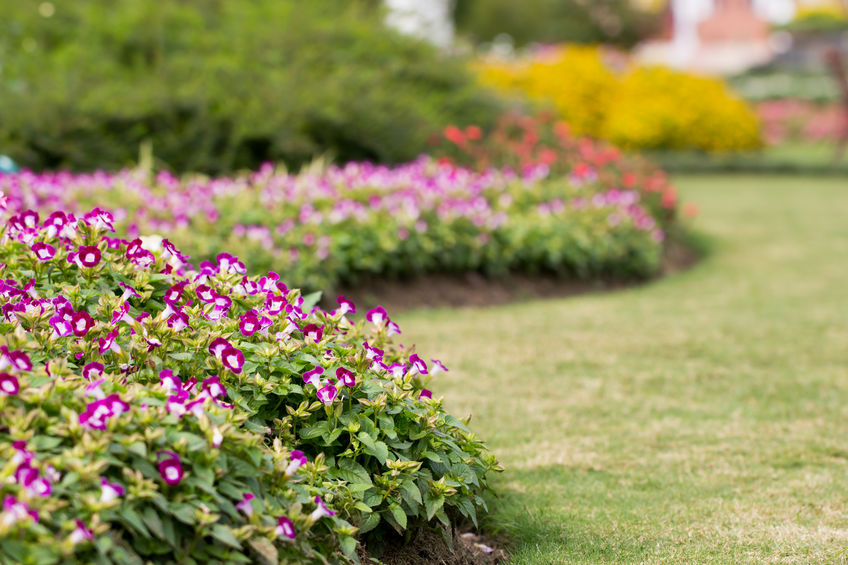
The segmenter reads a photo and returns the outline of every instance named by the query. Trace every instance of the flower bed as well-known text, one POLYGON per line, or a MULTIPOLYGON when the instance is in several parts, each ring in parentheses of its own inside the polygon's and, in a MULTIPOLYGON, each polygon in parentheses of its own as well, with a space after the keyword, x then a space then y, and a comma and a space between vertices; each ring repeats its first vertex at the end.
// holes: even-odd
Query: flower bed
POLYGON ((0 188, 8 194, 10 207, 16 211, 66 209, 77 211, 99 205, 114 211, 119 231, 135 236, 154 233, 170 239, 199 263, 229 251, 243 258, 251 270, 277 270, 289 282, 309 289, 327 289, 341 284, 354 285, 365 277, 407 277, 425 273, 483 272, 488 275, 547 272, 582 278, 604 277, 627 278, 646 277, 656 272, 661 261, 664 221, 651 206, 643 205, 643 194, 654 191, 674 200, 659 172, 647 179, 636 172, 616 168, 613 158, 599 175, 599 162, 592 160, 556 165, 569 175, 550 175, 550 165, 542 163, 513 172, 509 170, 472 171, 425 158, 396 168, 360 163, 318 168, 294 176, 267 166, 249 176, 213 179, 198 177, 179 179, 165 172, 150 178, 137 171, 108 174, 24 173, 0 177, 0 188))
MULTIPOLYGON (((355 306, 340 296, 338 308, 330 313, 312 306, 317 298, 290 289, 273 273, 247 278, 242 261, 226 253, 190 272, 181 253, 167 239, 156 249, 112 236, 113 216, 97 208, 78 219, 62 210, 42 215, 29 209, 9 218, 0 241, 2 330, 0 357, 0 562, 15 562, 315 562, 352 560, 362 535, 415 529, 434 519, 447 524, 460 515, 475 521, 489 473, 500 468, 464 422, 446 413, 427 388, 429 377, 446 368, 437 361, 426 362, 411 348, 394 345, 390 337, 400 331, 380 307, 354 322, 355 306)), ((86 183, 132 182, 131 175, 114 178, 92 176, 86 183)))

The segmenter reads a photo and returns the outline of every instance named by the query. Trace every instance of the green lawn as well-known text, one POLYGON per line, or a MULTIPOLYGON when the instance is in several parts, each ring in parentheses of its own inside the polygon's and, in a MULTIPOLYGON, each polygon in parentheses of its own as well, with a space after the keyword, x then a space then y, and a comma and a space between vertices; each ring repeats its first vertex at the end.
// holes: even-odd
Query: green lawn
POLYGON ((486 438, 507 469, 494 483, 500 493, 488 525, 511 536, 514 563, 848 563, 848 179, 737 177, 683 177, 677 181, 684 198, 702 208, 695 227, 712 238, 713 254, 692 270, 634 290, 481 309, 415 311, 398 316, 406 342, 447 363, 452 371, 431 383, 453 411, 474 414, 473 427, 486 438))

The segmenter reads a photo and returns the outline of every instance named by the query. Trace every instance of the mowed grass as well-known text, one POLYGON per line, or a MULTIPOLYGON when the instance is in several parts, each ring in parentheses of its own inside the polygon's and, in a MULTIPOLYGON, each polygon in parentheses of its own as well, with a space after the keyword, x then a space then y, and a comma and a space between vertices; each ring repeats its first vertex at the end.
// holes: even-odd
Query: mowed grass
POLYGON ((454 412, 473 415, 472 426, 486 439, 507 470, 494 481, 498 493, 487 527, 508 535, 513 563, 848 563, 848 179, 823 179, 720 176, 678 178, 684 200, 697 203, 702 211, 694 226, 711 239, 712 254, 692 270, 633 290, 480 309, 416 311, 397 316, 406 342, 447 363, 452 372, 435 377, 432 387, 454 412))

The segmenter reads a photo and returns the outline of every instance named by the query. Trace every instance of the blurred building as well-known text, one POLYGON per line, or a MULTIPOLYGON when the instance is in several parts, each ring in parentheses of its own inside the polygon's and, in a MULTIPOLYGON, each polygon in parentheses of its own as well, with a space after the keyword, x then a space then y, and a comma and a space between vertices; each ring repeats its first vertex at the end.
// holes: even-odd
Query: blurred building
POLYGON ((386 22, 392 27, 404 33, 424 39, 442 48, 447 48, 452 44, 454 36, 453 17, 453 0, 384 0, 388 10, 386 22))
MULTIPOLYGON (((638 51, 638 56, 645 61, 665 64, 684 69, 711 73, 732 74, 769 61, 789 47, 784 36, 772 33, 772 25, 789 22, 799 10, 827 9, 845 10, 845 0, 666 0, 660 8, 665 10, 665 28, 659 37, 642 45, 638 51)), ((650 2, 650 0, 633 0, 639 2, 650 2)))

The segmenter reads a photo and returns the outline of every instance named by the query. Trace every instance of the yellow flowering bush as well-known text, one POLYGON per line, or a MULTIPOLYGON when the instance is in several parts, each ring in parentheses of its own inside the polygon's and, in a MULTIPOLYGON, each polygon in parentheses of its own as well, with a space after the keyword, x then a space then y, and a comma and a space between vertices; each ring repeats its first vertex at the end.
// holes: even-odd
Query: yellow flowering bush
POLYGON ((533 99, 552 103, 577 134, 605 138, 624 148, 679 149, 696 149, 714 151, 753 149, 762 145, 758 117, 745 102, 733 95, 720 80, 691 75, 662 67, 639 66, 617 53, 596 47, 578 46, 563 46, 545 49, 531 58, 514 61, 486 61, 478 66, 482 82, 504 91, 524 94, 533 99))

